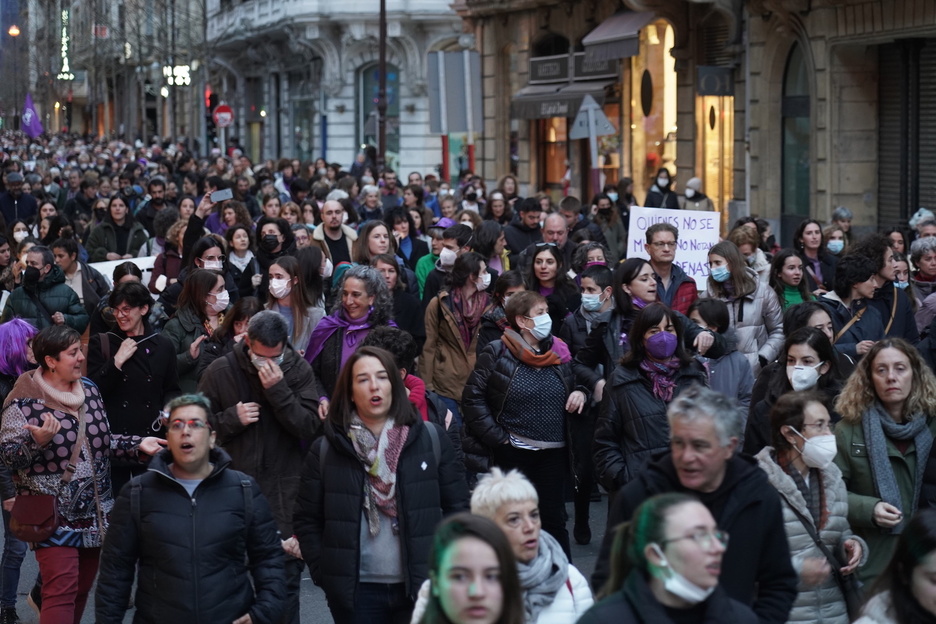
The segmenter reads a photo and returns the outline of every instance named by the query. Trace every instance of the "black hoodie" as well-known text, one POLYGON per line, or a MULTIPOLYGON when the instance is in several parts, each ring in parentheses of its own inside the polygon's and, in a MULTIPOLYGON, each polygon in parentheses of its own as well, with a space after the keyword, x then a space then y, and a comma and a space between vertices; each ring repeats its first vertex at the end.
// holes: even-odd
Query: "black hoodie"
POLYGON ((797 594, 798 577, 792 565, 783 520, 781 503, 779 496, 753 458, 737 454, 729 460, 723 482, 714 492, 704 493, 684 488, 678 478, 670 451, 657 455, 639 476, 618 491, 609 513, 608 526, 592 579, 592 588, 601 588, 609 574, 609 555, 616 525, 631 519, 636 508, 649 497, 661 493, 680 492, 694 495, 710 510, 719 528, 729 533, 730 538, 723 560, 719 584, 731 598, 751 606, 762 624, 784 624, 797 594))

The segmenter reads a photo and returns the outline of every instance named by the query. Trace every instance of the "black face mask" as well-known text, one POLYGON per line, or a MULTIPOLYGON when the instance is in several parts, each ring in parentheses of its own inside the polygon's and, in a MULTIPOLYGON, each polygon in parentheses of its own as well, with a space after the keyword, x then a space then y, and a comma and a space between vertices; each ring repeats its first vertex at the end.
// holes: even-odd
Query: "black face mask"
POLYGON ((24 286, 29 287, 35 287, 38 283, 40 279, 40 270, 34 267, 30 266, 25 269, 23 276, 23 282, 24 286))
POLYGON ((260 243, 261 247, 268 251, 273 251, 279 244, 279 238, 275 235, 264 235, 260 243))

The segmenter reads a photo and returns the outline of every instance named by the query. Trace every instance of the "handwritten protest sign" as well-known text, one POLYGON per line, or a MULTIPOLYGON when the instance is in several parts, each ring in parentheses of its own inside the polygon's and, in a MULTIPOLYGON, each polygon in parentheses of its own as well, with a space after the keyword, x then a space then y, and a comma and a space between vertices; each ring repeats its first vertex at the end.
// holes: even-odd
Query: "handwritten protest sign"
POLYGON ((719 241, 720 221, 720 212, 678 210, 657 208, 631 207, 630 212, 627 257, 650 258, 646 250, 646 229, 657 223, 668 223, 676 227, 679 233, 674 263, 678 265, 691 277, 695 279, 699 290, 704 290, 709 273, 708 250, 719 241))

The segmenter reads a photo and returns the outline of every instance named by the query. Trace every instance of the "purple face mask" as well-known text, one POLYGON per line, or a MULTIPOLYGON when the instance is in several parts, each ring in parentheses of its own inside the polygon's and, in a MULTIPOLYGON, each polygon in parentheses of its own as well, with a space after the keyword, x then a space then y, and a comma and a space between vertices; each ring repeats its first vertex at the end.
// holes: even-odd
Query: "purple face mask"
POLYGON ((661 331, 648 338, 645 342, 645 347, 648 354, 653 358, 659 360, 663 360, 671 358, 675 353, 677 345, 677 337, 669 332, 661 331))

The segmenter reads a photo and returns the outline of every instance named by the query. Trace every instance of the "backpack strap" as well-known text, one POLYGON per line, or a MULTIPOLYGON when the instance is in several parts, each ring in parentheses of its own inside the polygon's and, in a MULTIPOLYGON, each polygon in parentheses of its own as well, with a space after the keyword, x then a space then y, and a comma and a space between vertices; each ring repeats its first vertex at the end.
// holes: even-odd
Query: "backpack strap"
POLYGON ((245 514, 245 522, 248 534, 249 533, 253 518, 253 494, 251 482, 249 478, 241 478, 241 484, 244 498, 245 514))
POLYGON ((425 423, 424 426, 428 431, 431 441, 437 468, 441 465, 441 451, 438 431, 432 423, 425 423))
POLYGON ((319 461, 320 475, 320 479, 324 480, 325 469, 326 465, 328 450, 330 445, 327 439, 323 435, 321 439, 322 440, 319 461))
POLYGON ((102 354, 105 362, 110 361, 110 346, 109 339, 106 332, 102 332, 97 335, 100 337, 102 354))
POLYGON ((138 530, 141 525, 141 519, 140 500, 142 485, 139 478, 134 478, 131 482, 130 502, 131 504, 131 517, 135 520, 138 530))

